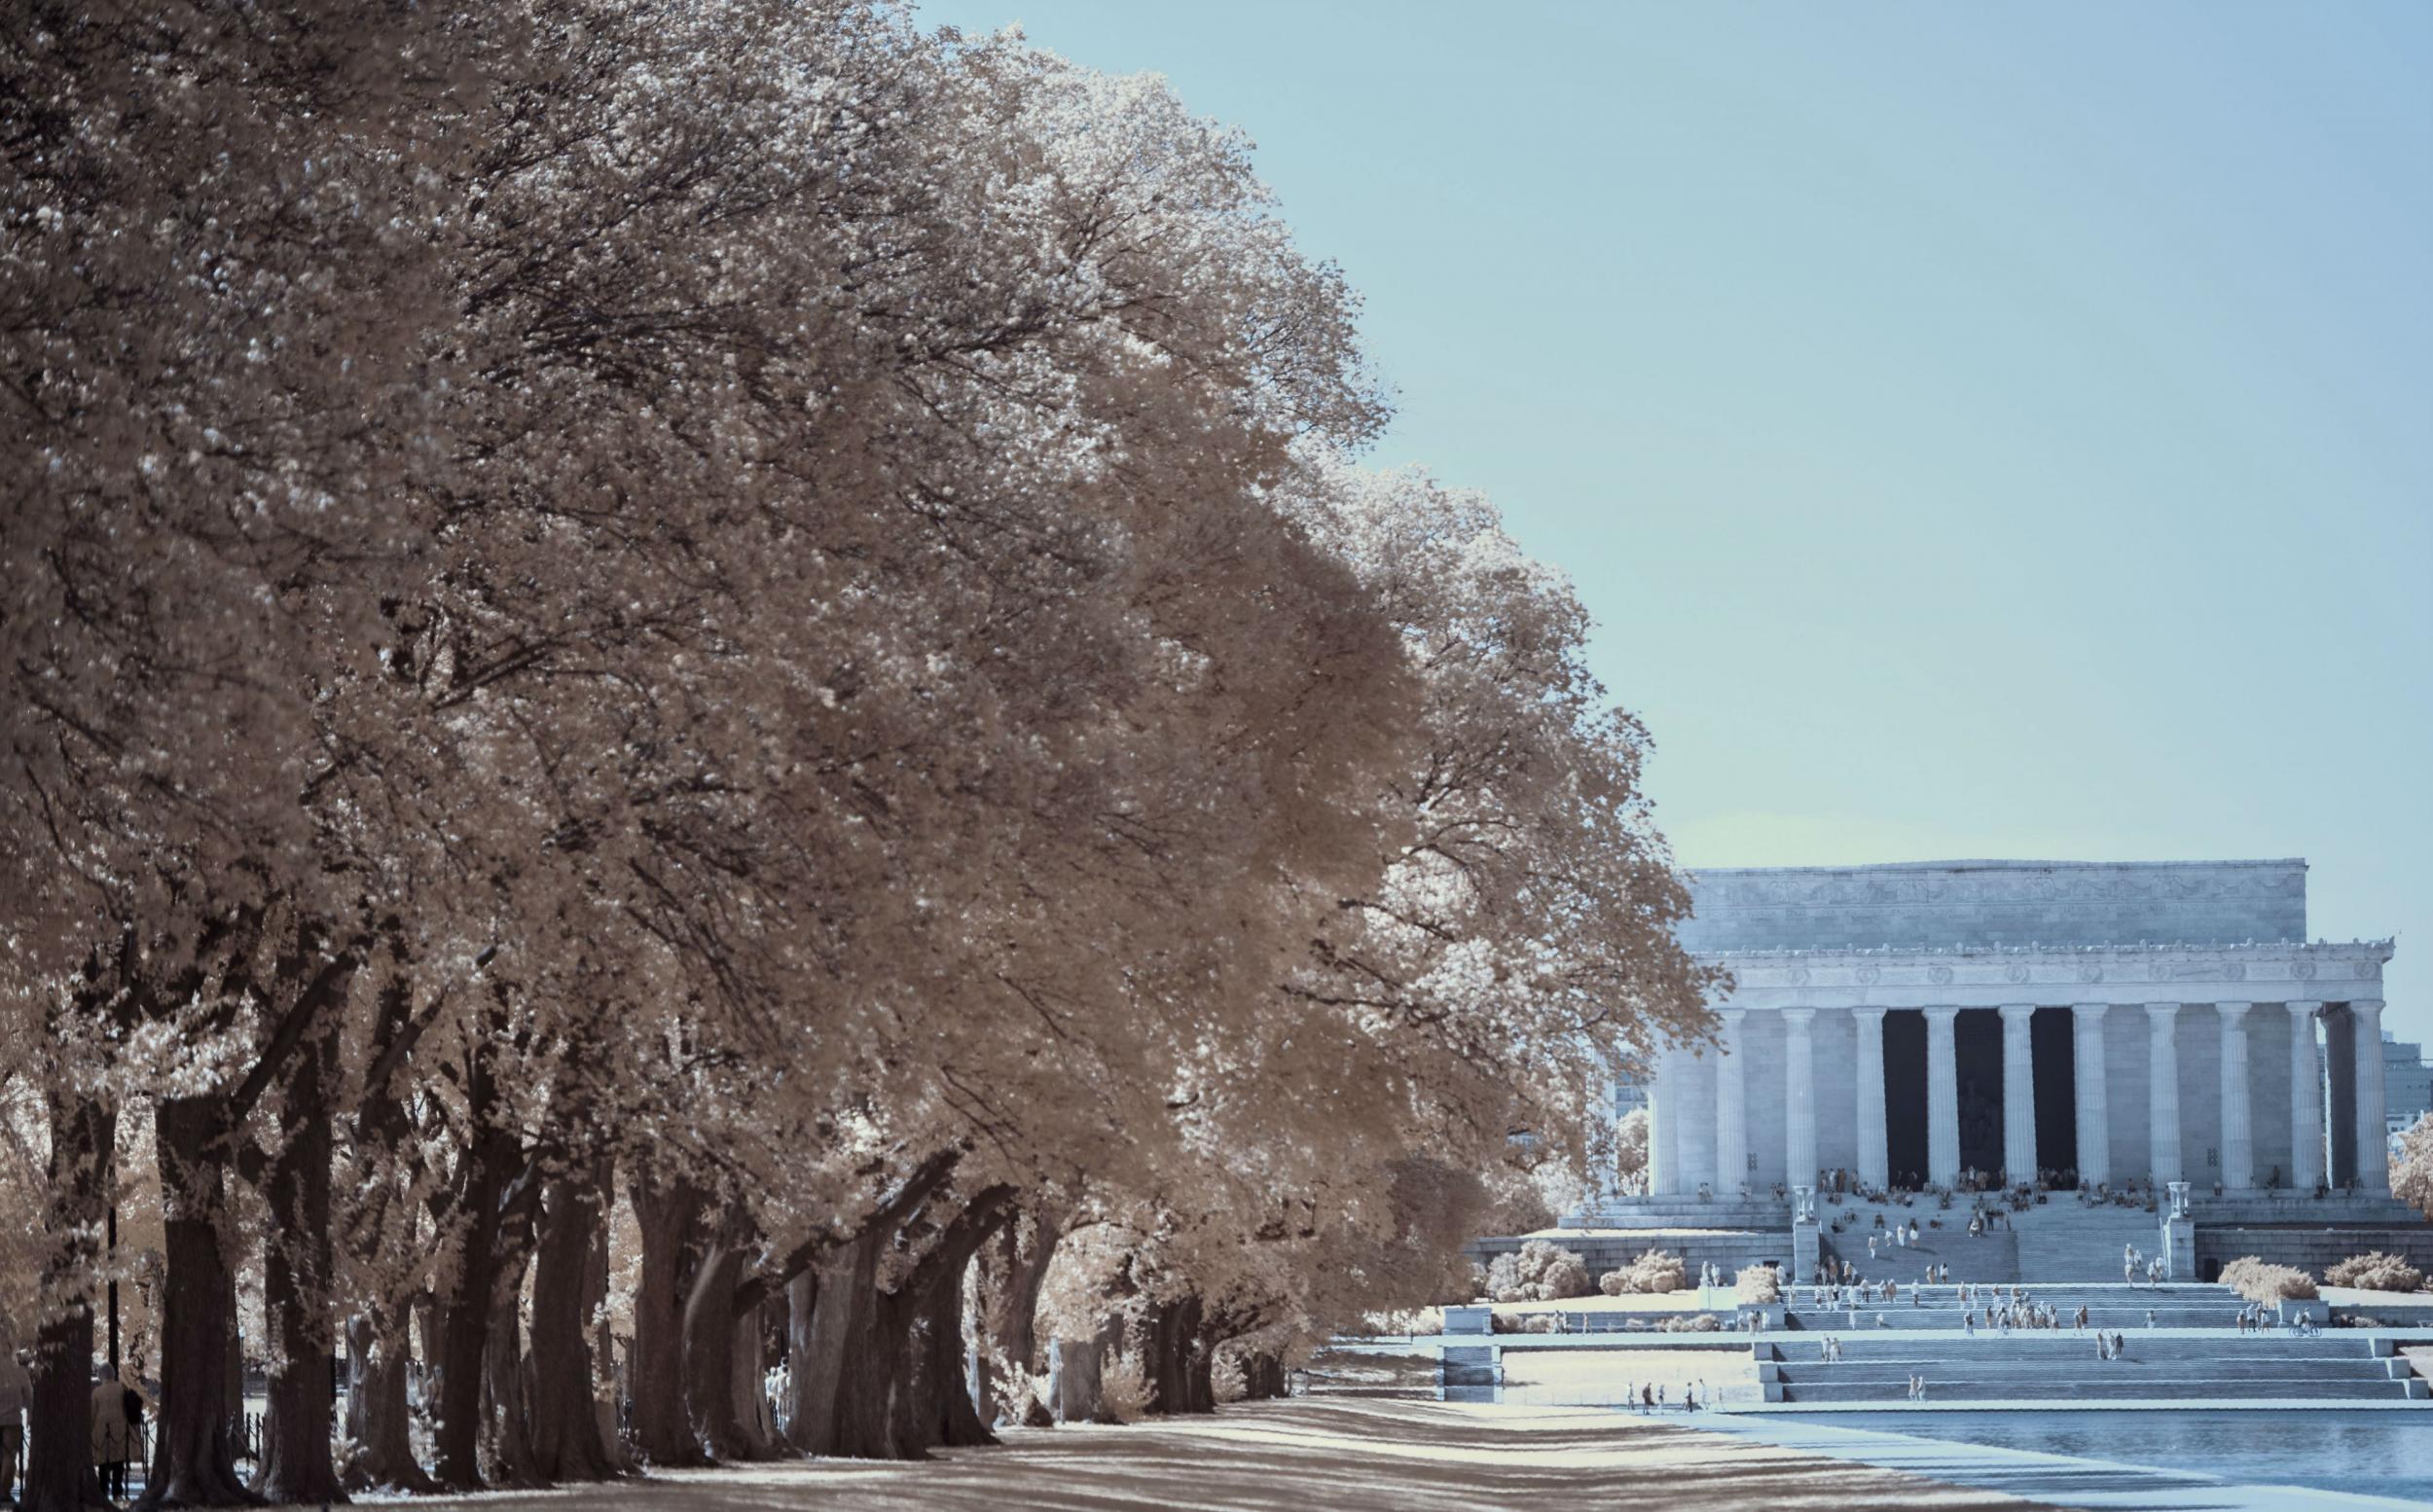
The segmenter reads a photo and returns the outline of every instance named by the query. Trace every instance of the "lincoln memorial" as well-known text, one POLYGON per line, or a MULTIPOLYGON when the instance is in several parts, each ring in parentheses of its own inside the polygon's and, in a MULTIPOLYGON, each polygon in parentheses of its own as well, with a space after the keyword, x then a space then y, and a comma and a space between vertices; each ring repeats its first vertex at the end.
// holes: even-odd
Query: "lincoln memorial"
POLYGON ((2231 1194, 2388 1189, 2380 1040, 2381 986, 2391 941, 2307 942, 2305 861, 2293 860, 2153 863, 1946 862, 1834 868, 1708 870, 1691 876, 1695 914, 1680 933, 1694 954, 1730 972, 1714 1043, 1658 1047, 1649 1081, 1649 1192, 1727 1196, 1817 1182, 1821 1171, 1843 1170, 1865 1188, 1958 1186, 1965 1171, 2007 1183, 2169 1184, 2231 1194))

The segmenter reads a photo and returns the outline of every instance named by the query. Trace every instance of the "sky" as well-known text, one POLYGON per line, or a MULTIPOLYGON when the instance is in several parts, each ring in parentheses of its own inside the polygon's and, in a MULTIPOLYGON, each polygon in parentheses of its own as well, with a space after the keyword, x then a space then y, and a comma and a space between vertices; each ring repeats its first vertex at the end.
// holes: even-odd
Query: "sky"
POLYGON ((1416 465, 1493 497, 1526 549, 1567 570, 1598 621, 1592 665, 1656 738, 1648 785, 1685 865, 1789 865, 1957 858, 2168 859, 2306 856, 2313 935, 2398 939, 2384 1026, 2433 1040, 2433 6, 2418 4, 2071 3, 1999 8, 1903 3, 1437 4, 1407 0, 922 0, 921 20, 982 32, 1020 22, 1034 42, 1097 69, 1163 73, 1191 109, 1243 128, 1303 248, 1341 265, 1366 301, 1362 329, 1398 411, 1372 462, 1416 465))

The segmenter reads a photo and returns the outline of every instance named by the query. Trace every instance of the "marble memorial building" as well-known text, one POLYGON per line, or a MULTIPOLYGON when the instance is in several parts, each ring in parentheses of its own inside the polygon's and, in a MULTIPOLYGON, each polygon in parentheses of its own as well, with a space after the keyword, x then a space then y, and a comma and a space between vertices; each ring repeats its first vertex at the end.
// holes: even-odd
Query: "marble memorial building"
POLYGON ((1805 1184, 1837 1168, 1867 1186, 1953 1185, 1965 1170, 2022 1181, 2039 1172, 2112 1184, 2185 1181, 2197 1193, 2388 1189, 2380 1036, 2381 980, 2391 942, 2307 943, 2304 860, 2143 863, 1946 862, 1834 868, 1708 870, 1689 879, 1696 909, 1681 938, 1702 959, 1727 966, 1734 985, 1718 1002, 1721 1045, 1663 1050, 1650 1079, 1650 1193, 1730 1195, 1805 1184))

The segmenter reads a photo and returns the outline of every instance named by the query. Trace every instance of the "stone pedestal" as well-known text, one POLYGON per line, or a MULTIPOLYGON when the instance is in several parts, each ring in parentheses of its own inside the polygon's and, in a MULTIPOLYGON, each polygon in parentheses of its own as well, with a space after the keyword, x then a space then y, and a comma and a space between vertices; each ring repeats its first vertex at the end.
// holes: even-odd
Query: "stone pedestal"
POLYGON ((1794 1217, 1792 1235, 1792 1275, 1783 1278, 1786 1286, 1795 1283, 1804 1284, 1812 1282, 1821 1259, 1821 1232, 1815 1208, 1813 1188, 1794 1187, 1794 1217))
POLYGON ((2175 1179, 2167 1184, 2168 1199, 2162 1220, 2162 1254, 2165 1264, 2166 1278, 2177 1281, 2194 1281, 2197 1275, 2197 1255, 2194 1219, 2189 1206, 2190 1193, 2189 1182, 2175 1179))

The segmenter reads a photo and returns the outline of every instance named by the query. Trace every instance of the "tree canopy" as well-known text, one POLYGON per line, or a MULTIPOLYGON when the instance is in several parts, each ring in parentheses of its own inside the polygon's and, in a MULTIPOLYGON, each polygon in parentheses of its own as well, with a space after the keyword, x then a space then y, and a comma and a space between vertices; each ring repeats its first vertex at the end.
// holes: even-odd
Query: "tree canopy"
POLYGON ((80 1436, 96 1286, 138 1262, 101 1247, 105 1208, 152 1204, 163 1413, 151 1500, 242 1502, 226 1425, 238 1309, 260 1306, 272 1411, 262 1491, 312 1501, 364 1486, 527 1484, 791 1449, 891 1457, 986 1437, 962 1362, 994 1361, 999 1418, 1034 1412, 1050 1342, 1137 1361, 1165 1410, 1204 1406, 1219 1351, 1263 1370, 1361 1311, 1434 1300, 1487 1214, 1611 1168, 1606 1068, 1703 1029, 1706 979, 1671 937, 1688 905, 1639 783, 1649 737, 1585 670, 1586 615, 1563 577, 1522 554, 1484 498, 1357 462, 1387 417, 1343 273, 1299 252, 1240 134, 1190 115, 1161 80, 1107 78, 1005 36, 921 32, 902 8, 854 0, 513 0, 476 7, 281 0, 236 7, 30 1, 0 54, 0 342, 10 491, 1 540, 0 1187, 30 1212, 0 1306, 41 1344, 31 1505, 76 1507, 91 1490, 80 1436), (764 1351, 791 1367, 783 1430, 754 1413, 764 1351), (331 1455, 331 1350, 356 1359, 340 1460, 331 1455), (428 1372, 432 1455, 406 1433, 408 1360, 428 1372), (598 1410, 621 1373, 631 1422, 598 1410))

